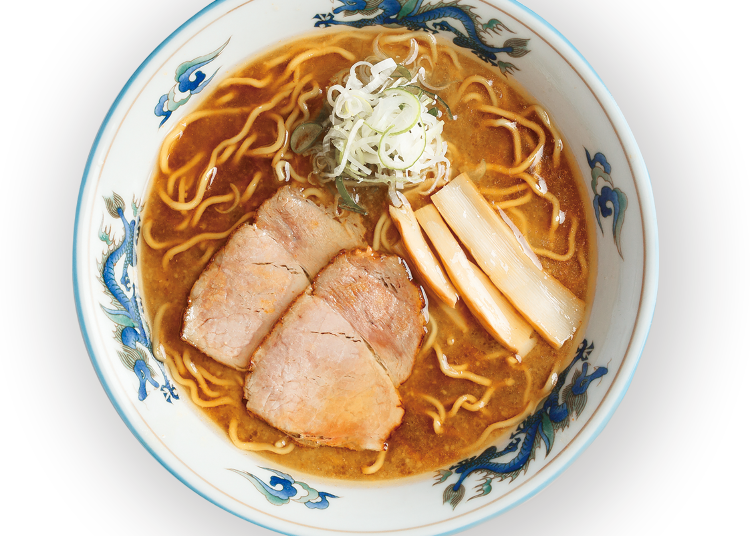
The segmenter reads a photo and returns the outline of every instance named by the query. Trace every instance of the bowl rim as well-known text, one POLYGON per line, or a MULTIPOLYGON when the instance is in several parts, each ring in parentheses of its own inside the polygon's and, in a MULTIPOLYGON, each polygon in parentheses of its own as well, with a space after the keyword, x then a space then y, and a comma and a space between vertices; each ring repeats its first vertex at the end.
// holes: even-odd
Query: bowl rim
MULTIPOLYGON (((540 36, 580 77, 600 104, 616 133, 629 164, 639 204, 643 236, 643 272, 641 294, 631 336, 621 364, 601 402, 589 419, 567 445, 546 466, 545 477, 533 480, 533 485, 512 490, 513 500, 497 508, 463 514, 473 517, 469 522, 434 534, 447 535, 466 530, 501 514, 534 496, 545 488, 575 461, 588 447, 606 426, 626 394, 640 360, 653 321, 658 289, 659 261, 658 230, 651 180, 640 150, 622 112, 601 78, 585 58, 565 36, 543 18, 516 0, 474 0, 497 8, 503 1, 512 5, 528 17, 528 21, 540 24, 550 35, 540 36), (558 42, 550 42, 550 37, 558 42)), ((107 381, 97 360, 85 320, 80 287, 82 283, 78 263, 81 252, 79 238, 85 189, 94 166, 94 158, 108 125, 123 99, 141 73, 149 67, 156 56, 187 29, 192 23, 231 0, 215 0, 187 20, 162 41, 135 70, 118 94, 105 116, 93 142, 84 168, 76 206, 73 239, 73 293, 80 330, 92 365, 103 388, 118 414, 131 432, 151 455, 178 480, 200 496, 226 511, 259 526, 284 534, 321 533, 332 531, 284 521, 277 525, 252 518, 213 498, 182 476, 179 467, 174 467, 151 446, 148 439, 129 418, 115 396, 114 390, 107 381), (289 532, 293 524, 297 530, 289 532)), ((411 528, 390 530, 391 533, 404 530, 417 531, 421 529, 411 528)), ((522 24, 527 22, 508 14, 522 24)), ((452 518, 439 523, 451 523, 452 518)))

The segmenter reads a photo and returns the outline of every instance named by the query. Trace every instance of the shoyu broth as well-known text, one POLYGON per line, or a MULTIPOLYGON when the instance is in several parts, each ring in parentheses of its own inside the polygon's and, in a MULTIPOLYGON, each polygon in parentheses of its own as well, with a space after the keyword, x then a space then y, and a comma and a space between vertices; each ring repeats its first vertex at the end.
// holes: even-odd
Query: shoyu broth
MULTIPOLYGON (((280 149, 293 170, 291 181, 310 189, 307 193, 320 204, 334 204, 334 190, 306 180, 313 169, 309 158, 273 145, 280 139, 280 120, 290 132, 296 124, 319 116, 327 87, 355 62, 383 53, 400 62, 410 53, 413 38, 420 46, 416 65, 425 67, 430 85, 449 87, 438 91, 457 118, 445 122, 444 139, 448 142, 451 176, 468 171, 487 199, 504 209, 537 253, 545 270, 588 304, 593 296, 593 244, 580 185, 565 153, 554 155, 555 132, 545 125, 540 111, 498 71, 440 40, 434 50, 426 33, 320 32, 253 59, 227 79, 215 82, 199 108, 174 127, 163 147, 144 209, 139 255, 144 304, 154 330, 156 354, 164 358, 180 389, 183 404, 198 399, 203 412, 238 445, 265 443, 286 454, 258 451, 277 465, 322 476, 349 479, 389 479, 427 472, 450 464, 480 449, 508 428, 493 431, 481 444, 476 444, 488 426, 534 410, 552 373, 561 370, 571 359, 585 326, 558 351, 541 339, 521 364, 481 327, 462 301, 451 311, 428 292, 431 331, 437 330, 436 337, 425 336, 425 343, 437 342, 452 365, 466 364, 471 372, 492 380, 492 390, 485 406, 472 411, 463 408, 449 415, 455 401, 466 394, 481 402, 487 388, 471 381, 450 378, 441 371, 434 348, 424 348, 418 356, 412 376, 398 389, 405 412, 402 424, 390 436, 384 465, 372 475, 363 475, 361 468, 375 463, 378 452, 296 446, 282 433, 247 412, 243 401, 243 373, 220 364, 180 339, 181 323, 191 286, 239 220, 252 222, 253 211, 286 182, 279 181, 274 165, 286 172, 277 150, 252 151, 264 147, 280 149), (501 174, 490 164, 514 165, 514 132, 486 123, 494 117, 477 109, 494 103, 498 107, 519 114, 544 128, 547 142, 535 172, 546 181, 547 196, 533 190, 522 177, 501 174), (279 87, 294 81, 304 86, 293 93, 296 103, 285 97, 258 115, 248 135, 256 139, 243 144, 247 137, 218 153, 217 170, 202 198, 217 203, 188 210, 171 209, 162 198, 189 201, 196 196, 199 180, 218 144, 238 134, 254 109, 278 95, 279 87), (329 46, 337 49, 302 62, 288 70, 289 62, 303 52, 329 46), (439 413, 431 397, 443 404, 449 416, 438 427, 428 412, 439 413), (557 202, 565 220, 555 227, 553 202, 557 202)), ((368 212, 364 219, 371 246, 377 225, 379 251, 403 252, 398 231, 388 217, 380 221, 389 204, 386 188, 350 186, 368 212)), ((528 128, 517 129, 523 158, 533 151, 538 137, 528 128)), ((429 202, 422 189, 406 194, 415 210, 429 202)))

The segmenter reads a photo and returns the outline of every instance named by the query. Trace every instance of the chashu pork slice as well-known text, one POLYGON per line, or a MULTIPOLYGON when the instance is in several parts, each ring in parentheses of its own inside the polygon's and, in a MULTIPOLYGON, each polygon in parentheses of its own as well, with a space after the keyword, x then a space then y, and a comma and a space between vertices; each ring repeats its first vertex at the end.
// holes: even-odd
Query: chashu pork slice
POLYGON ((304 269, 311 279, 341 251, 364 246, 364 229, 360 215, 348 212, 336 219, 332 208, 325 209, 303 196, 300 189, 289 186, 285 186, 259 207, 256 225, 269 233, 284 246, 304 269))
POLYGON ((350 213, 338 219, 330 209, 321 208, 303 196, 300 189, 285 186, 261 205, 255 225, 245 225, 235 232, 223 248, 206 268, 192 289, 183 323, 182 338, 217 361, 239 369, 247 369, 251 355, 287 307, 310 284, 310 279, 341 250, 362 246, 364 229, 360 215, 350 213))
POLYGON ((386 370, 394 384, 398 386, 409 377, 425 332, 426 321, 422 311, 425 305, 421 292, 412 281, 403 260, 396 256, 375 253, 369 249, 340 253, 314 280, 314 294, 324 299, 350 323, 372 348, 376 357, 386 370))
POLYGON ((183 321, 182 338, 215 360, 238 369, 246 369, 249 365, 251 355, 292 301, 310 284, 302 268, 282 245, 268 233, 251 225, 247 224, 240 227, 206 267, 192 288, 183 321))
POLYGON ((385 442, 392 430, 400 424, 404 412, 394 385, 367 345, 351 324, 323 299, 313 295, 308 291, 297 299, 252 357, 252 368, 246 379, 245 392, 248 410, 301 443, 313 446, 325 445, 360 450, 383 450, 385 442))

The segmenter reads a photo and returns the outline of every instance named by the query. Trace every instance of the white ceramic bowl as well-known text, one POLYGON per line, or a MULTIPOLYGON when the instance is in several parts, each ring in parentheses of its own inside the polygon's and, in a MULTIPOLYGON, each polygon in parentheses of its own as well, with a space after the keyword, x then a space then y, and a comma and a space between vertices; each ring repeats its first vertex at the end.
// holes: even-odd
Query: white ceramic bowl
MULTIPOLYGON (((645 342, 655 306, 658 265, 656 220, 650 182, 641 154, 619 109, 594 70, 563 36, 529 10, 511 0, 448 2, 438 18, 469 38, 467 29, 498 20, 527 42, 530 53, 515 59, 496 51, 484 54, 516 65, 513 75, 548 110, 563 133, 586 181, 590 200, 598 217, 598 280, 585 343, 545 406, 512 432, 497 439, 484 455, 438 472, 396 482, 364 485, 275 472, 268 462, 235 448, 196 412, 165 371, 164 366, 145 350, 139 357, 124 350, 149 333, 138 312, 136 261, 128 252, 137 238, 138 200, 143 197, 161 141, 169 129, 158 127, 161 121, 175 121, 198 105, 213 74, 219 79, 256 52, 320 26, 367 19, 363 24, 419 24, 430 3, 389 0, 370 1, 375 10, 363 15, 364 0, 336 0, 332 14, 330 0, 220 0, 208 6, 166 39, 135 72, 112 106, 98 134, 85 169, 78 202, 74 246, 74 280, 77 311, 89 354, 102 384, 121 417, 141 442, 170 472, 202 496, 234 514, 271 529, 292 534, 395 532, 415 534, 443 534, 458 531, 502 512, 537 493, 571 463, 602 430, 626 392, 645 342), (188 101, 167 115, 164 100, 175 83, 175 71, 183 62, 191 62, 206 78, 192 85, 188 101), (124 211, 108 210, 104 199, 117 193, 124 202, 124 211), (564 407, 557 397, 571 384, 564 407), (469 5, 474 6, 474 19, 462 16, 469 5), (286 485, 294 494, 278 492, 286 485), (115 300, 106 295, 107 282, 115 300)), ((502 48, 507 32, 500 36, 486 32, 473 46, 502 48)))

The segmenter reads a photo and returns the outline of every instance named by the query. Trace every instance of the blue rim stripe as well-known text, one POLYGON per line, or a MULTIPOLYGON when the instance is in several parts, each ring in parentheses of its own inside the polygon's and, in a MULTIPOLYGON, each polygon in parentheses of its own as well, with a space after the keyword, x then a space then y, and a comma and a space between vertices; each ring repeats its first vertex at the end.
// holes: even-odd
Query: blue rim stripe
MULTIPOLYGON (((581 455, 603 430, 622 401, 631 383, 647 340, 652 325, 657 295, 659 262, 658 253, 658 234, 653 196, 650 177, 641 153, 622 113, 603 81, 591 65, 569 40, 543 18, 516 0, 507 0, 555 35, 584 66, 606 93, 607 103, 601 103, 605 110, 612 114, 611 119, 620 123, 625 128, 616 130, 622 135, 627 135, 625 142, 632 151, 632 157, 625 155, 637 167, 634 171, 634 181, 641 173, 647 179, 637 186, 641 187, 640 205, 645 227, 647 222, 654 230, 653 236, 644 234, 645 273, 650 266, 656 275, 651 285, 643 285, 641 310, 649 316, 637 319, 631 341, 640 341, 638 349, 630 348, 629 355, 633 356, 625 378, 616 398, 593 431, 588 431, 591 421, 585 424, 580 433, 587 433, 584 443, 571 452, 568 459, 558 468, 550 471, 546 465, 548 475, 544 480, 534 483, 530 490, 519 494, 518 498, 501 508, 469 523, 437 534, 445 536, 469 529, 509 510, 540 492, 563 472, 581 455)), ((268 529, 291 535, 304 533, 329 532, 325 529, 303 530, 292 533, 271 524, 265 524, 234 511, 230 507, 215 500, 189 482, 153 449, 128 418, 112 392, 95 357, 84 319, 77 263, 79 256, 79 239, 82 203, 93 162, 104 132, 120 103, 137 78, 160 52, 192 23, 227 1, 216 0, 190 18, 160 43, 135 71, 118 95, 106 115, 97 133, 85 166, 77 203, 74 227, 73 254, 73 287, 76 310, 83 339, 91 361, 101 384, 115 409, 131 432, 154 458, 177 479, 209 502, 241 518, 268 529)))

